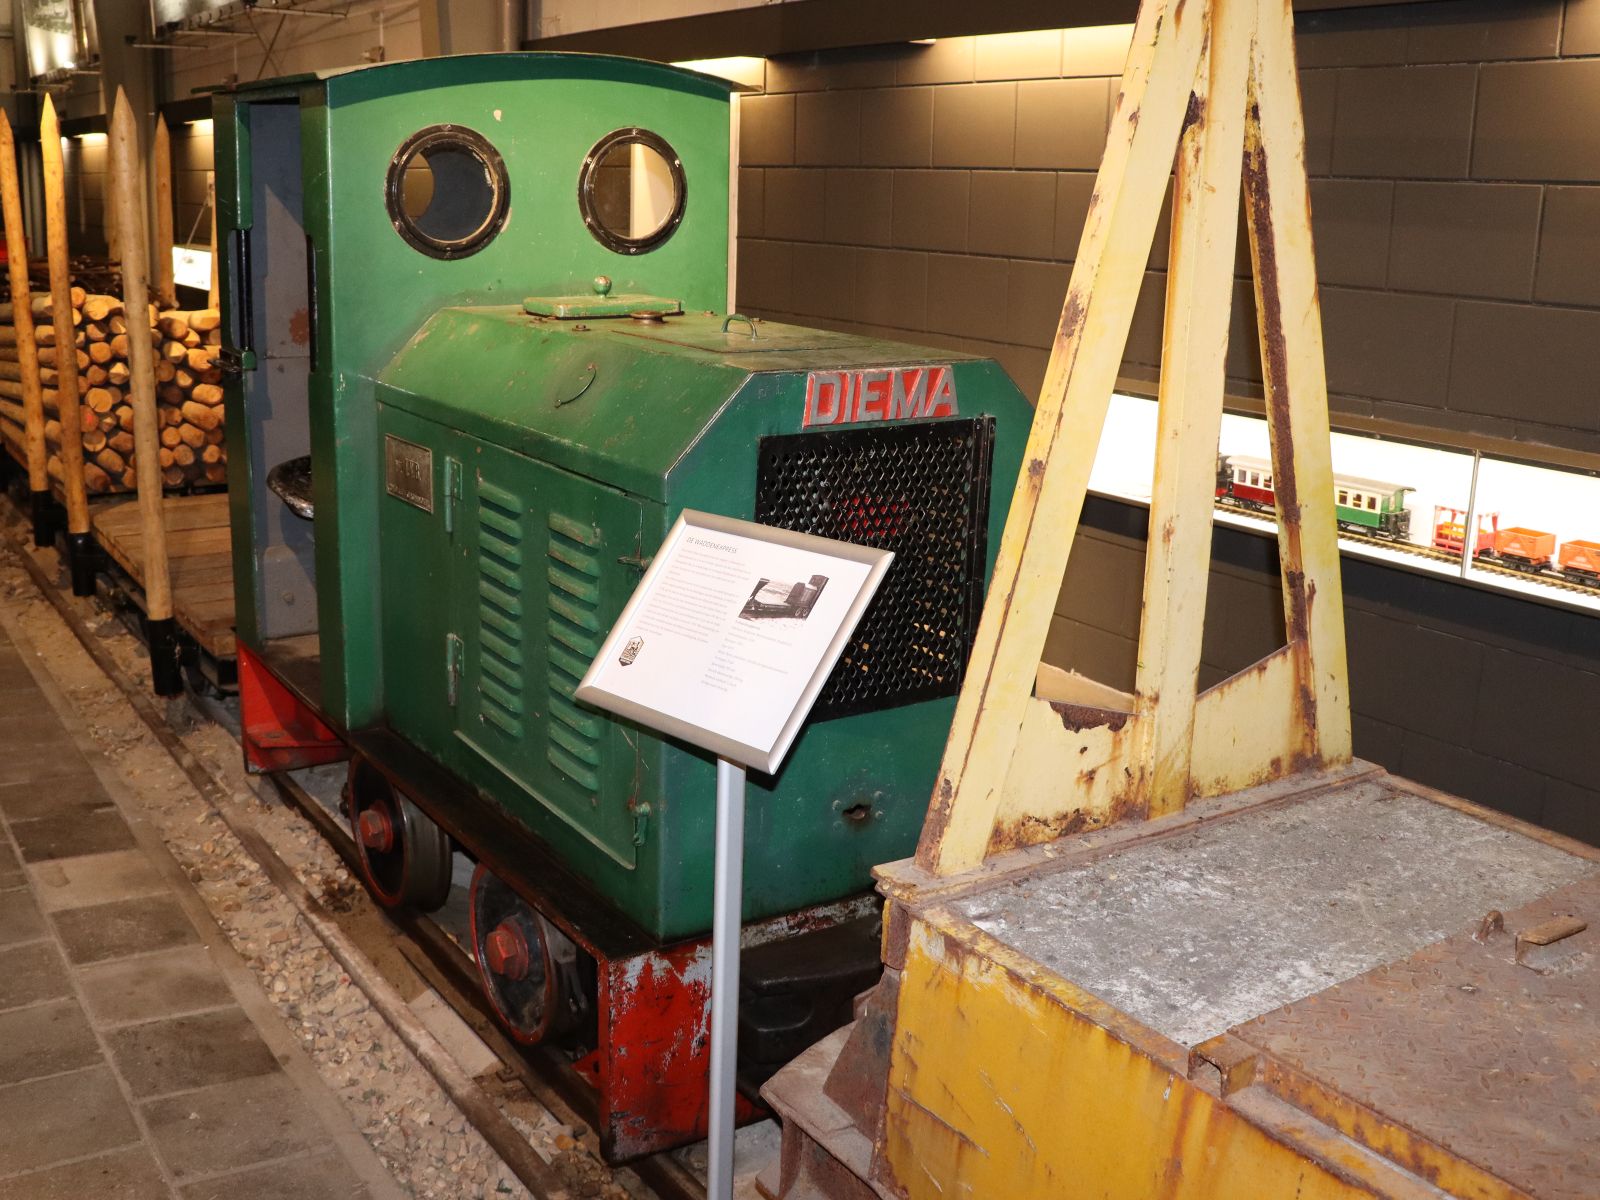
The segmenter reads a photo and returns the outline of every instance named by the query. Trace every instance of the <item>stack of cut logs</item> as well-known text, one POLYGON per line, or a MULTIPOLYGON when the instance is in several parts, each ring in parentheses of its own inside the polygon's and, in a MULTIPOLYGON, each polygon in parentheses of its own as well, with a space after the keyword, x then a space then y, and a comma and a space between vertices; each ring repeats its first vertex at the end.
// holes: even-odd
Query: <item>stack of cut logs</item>
MULTIPOLYGON (((172 488, 226 482, 221 375, 214 362, 221 336, 217 311, 158 311, 151 305, 146 320, 153 346, 161 438, 160 469, 164 486, 172 488)), ((129 399, 129 323, 121 299, 72 288, 86 488, 91 494, 132 490, 135 482, 133 414, 129 399)), ((49 476, 60 482, 60 424, 56 395, 58 355, 48 295, 32 298, 45 413, 49 476)), ((0 434, 20 456, 23 439, 21 364, 10 302, 0 302, 0 434)))

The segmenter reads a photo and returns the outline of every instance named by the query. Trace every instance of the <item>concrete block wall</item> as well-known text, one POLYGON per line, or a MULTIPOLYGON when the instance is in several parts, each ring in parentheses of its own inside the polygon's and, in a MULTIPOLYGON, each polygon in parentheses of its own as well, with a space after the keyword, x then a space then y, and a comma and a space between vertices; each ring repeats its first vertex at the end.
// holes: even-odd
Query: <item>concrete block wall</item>
POLYGON ((213 131, 209 123, 176 125, 169 130, 173 173, 174 237, 178 244, 193 243, 206 244, 210 235, 210 214, 206 207, 208 177, 213 168, 213 131))
POLYGON ((107 249, 106 224, 108 181, 108 148, 104 134, 64 139, 63 164, 67 196, 69 246, 74 254, 104 254, 107 249))
MULTIPOLYGON (((107 254, 107 224, 108 147, 104 134, 66 138, 63 159, 67 196, 69 244, 74 254, 107 254)), ((174 234, 177 242, 195 241, 203 244, 209 239, 209 215, 205 211, 207 174, 212 170, 213 154, 212 135, 208 126, 180 125, 170 128, 174 183, 174 234)))
MULTIPOLYGON (((1463 1, 1302 14, 1297 30, 1332 403, 1343 412, 1600 452, 1600 91, 1600 0, 1463 1)), ((1115 97, 1130 29, 1125 26, 1060 33, 999 35, 769 62, 765 93, 743 100, 740 306, 767 315, 827 323, 994 354, 1030 394, 1038 388, 1115 97)), ((1166 238, 1159 231, 1125 359, 1143 374, 1159 363, 1166 238)), ((1247 255, 1241 247, 1229 368, 1233 388, 1248 393, 1261 383, 1247 255)))
MULTIPOLYGON (((1600 782, 1592 768, 1593 727, 1600 705, 1600 622, 1592 616, 1549 607, 1345 557, 1343 578, 1356 754, 1406 776, 1583 840, 1600 845, 1600 782)), ((1134 506, 1091 498, 1074 550, 1047 648, 1047 658, 1124 690, 1133 685, 1147 514, 1134 506)), ((1285 638, 1274 541, 1221 527, 1215 536, 1200 684, 1209 687, 1278 648, 1285 638)))

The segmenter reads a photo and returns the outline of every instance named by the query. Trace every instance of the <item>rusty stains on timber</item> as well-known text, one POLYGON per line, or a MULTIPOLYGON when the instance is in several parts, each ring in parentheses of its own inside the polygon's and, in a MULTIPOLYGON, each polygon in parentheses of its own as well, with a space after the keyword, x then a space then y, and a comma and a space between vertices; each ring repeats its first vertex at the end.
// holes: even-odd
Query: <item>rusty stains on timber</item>
POLYGON ((1130 769, 1125 766, 1122 786, 1113 794, 1103 824, 1112 825, 1126 821, 1147 819, 1149 813, 1149 799, 1147 790, 1143 785, 1143 777, 1134 775, 1130 769))
POLYGON ((1195 92, 1191 91, 1180 135, 1187 134, 1192 128, 1197 130, 1204 127, 1206 101, 1195 92))
MULTIPOLYGON (((1268 155, 1261 139, 1259 103, 1252 99, 1249 109, 1249 128, 1243 160, 1244 187, 1255 267, 1265 394, 1283 553, 1288 642, 1303 659, 1308 652, 1313 597, 1302 570, 1301 509, 1290 419, 1291 403, 1283 308, 1270 189, 1268 155)), ((1316 694, 1302 668, 1297 696, 1299 727, 1309 736, 1316 727, 1316 694)))
POLYGON ((1259 140, 1259 106, 1251 103, 1251 124, 1256 136, 1251 139, 1244 154, 1245 193, 1249 209, 1250 231, 1256 257, 1256 278, 1260 316, 1260 335, 1273 449, 1276 497, 1284 523, 1297 525, 1300 509, 1289 427, 1289 387, 1287 375, 1287 355, 1270 196, 1266 150, 1259 140))
MULTIPOLYGON (((1189 1136, 1189 1128, 1197 1116, 1208 1126, 1214 1106, 1209 1097, 1185 1080, 1174 1076, 1169 1081, 1169 1092, 1176 1098, 1178 1111, 1170 1137, 1172 1147, 1183 1147, 1189 1136), (1204 1113, 1196 1113, 1196 1107, 1204 1104, 1204 1113)), ((1184 1191, 1184 1155, 1180 1153, 1170 1156, 1162 1172, 1159 1190, 1152 1194, 1158 1200, 1182 1195, 1184 1191)))
POLYGON ((1131 714, 1099 707, 1051 700, 1050 706, 1060 718, 1064 728, 1072 732, 1081 732, 1088 729, 1105 727, 1114 732, 1122 730, 1131 714))
POLYGON ((881 959, 888 970, 896 972, 904 970, 908 955, 912 923, 912 917, 903 905, 894 901, 887 901, 884 910, 884 927, 881 959))
POLYGON ((1077 337, 1081 331, 1085 314, 1085 309, 1082 297, 1077 288, 1069 291, 1064 302, 1057 338, 1058 343, 1077 337))
POLYGON ((931 871, 935 869, 935 857, 952 818, 954 787, 948 776, 943 776, 928 809, 923 828, 918 841, 915 860, 919 866, 931 871))
POLYGON ((1309 633, 1309 610, 1310 600, 1303 571, 1287 566, 1283 572, 1284 582, 1290 594, 1290 604, 1286 619, 1287 638, 1291 642, 1304 641, 1309 633))
POLYGON ((987 847, 987 853, 992 855, 1046 843, 1085 832, 1099 824, 1080 808, 1070 812, 1044 817, 1028 814, 1013 822, 996 825, 987 847))

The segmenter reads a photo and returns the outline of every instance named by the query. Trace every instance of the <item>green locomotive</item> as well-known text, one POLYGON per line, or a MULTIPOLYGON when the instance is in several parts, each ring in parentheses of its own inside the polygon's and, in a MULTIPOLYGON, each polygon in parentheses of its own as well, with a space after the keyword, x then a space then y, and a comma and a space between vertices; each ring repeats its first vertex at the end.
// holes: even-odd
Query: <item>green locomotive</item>
POLYGON ((746 945, 775 947, 771 977, 750 965, 745 1046, 775 1065, 847 1011, 860 956, 782 950, 800 937, 826 940, 868 913, 871 866, 908 854, 919 831, 1031 415, 1026 401, 992 360, 747 319, 729 312, 730 86, 700 74, 645 62, 579 55, 496 55, 417 61, 244 85, 215 98, 231 464, 230 487, 246 755, 257 770, 353 755, 346 803, 372 891, 386 904, 433 907, 445 899, 457 849, 476 860, 473 942, 487 994, 513 1033, 529 1042, 565 1034, 600 1094, 600 1135, 619 1159, 691 1138, 703 1118, 706 932, 710 913, 714 765, 706 756, 574 702, 572 691, 674 518, 689 507, 892 548, 898 559, 782 771, 750 783, 746 847, 746 945), (819 964, 814 987, 792 969, 802 957, 819 964), (797 1001, 811 1023, 783 1041, 797 1001))

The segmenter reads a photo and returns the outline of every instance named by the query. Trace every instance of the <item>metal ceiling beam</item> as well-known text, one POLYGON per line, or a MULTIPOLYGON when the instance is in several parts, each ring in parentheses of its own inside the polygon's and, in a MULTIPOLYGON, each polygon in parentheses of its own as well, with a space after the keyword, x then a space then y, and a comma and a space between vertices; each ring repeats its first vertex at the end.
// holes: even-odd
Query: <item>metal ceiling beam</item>
MULTIPOLYGON (((1133 22, 1137 0, 1082 0, 1068 7, 1056 0, 1001 0, 979 5, 967 0, 883 0, 865 5, 858 0, 791 0, 728 11, 585 31, 523 42, 526 49, 613 53, 667 61, 740 55, 775 56, 927 39, 1133 22)), ((1392 0, 1294 0, 1295 11, 1385 6, 1392 0)))

